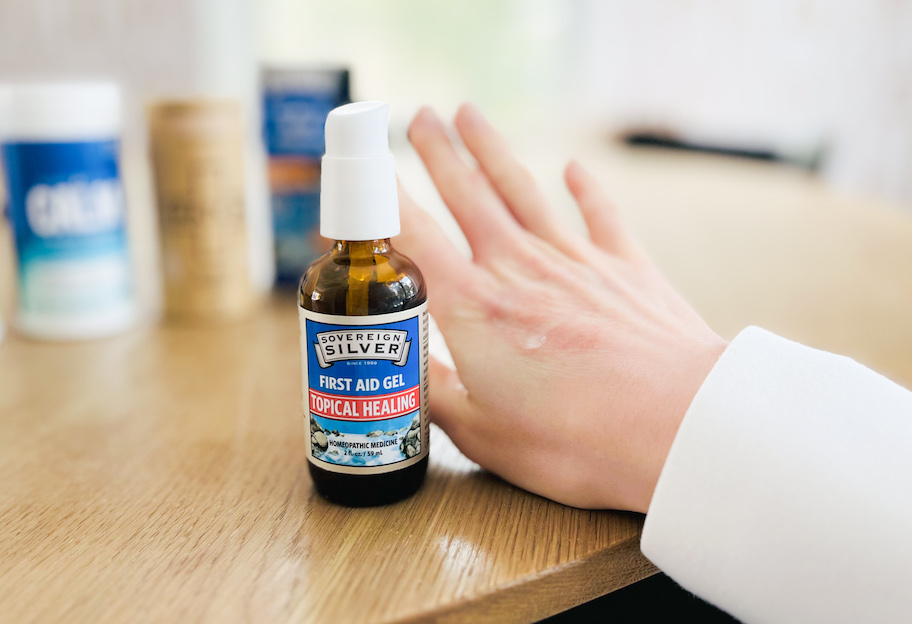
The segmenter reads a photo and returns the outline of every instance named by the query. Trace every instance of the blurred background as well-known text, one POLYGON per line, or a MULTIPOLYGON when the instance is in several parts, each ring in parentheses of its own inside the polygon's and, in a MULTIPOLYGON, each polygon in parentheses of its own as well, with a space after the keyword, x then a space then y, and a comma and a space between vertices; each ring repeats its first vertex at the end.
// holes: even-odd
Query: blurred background
POLYGON ((428 3, 417 0, 73 0, 1 0, 0 5, 0 69, 5 77, 115 76, 136 99, 160 93, 253 90, 258 63, 331 64, 352 68, 355 98, 389 100, 400 123, 418 106, 429 102, 446 112, 470 98, 495 115, 522 127, 530 120, 561 126, 571 122, 603 130, 637 124, 653 125, 699 139, 779 149, 791 154, 823 153, 825 177, 832 182, 912 203, 912 181, 908 177, 912 147, 912 5, 901 0, 770 0, 766 2, 695 0, 467 0, 457 3, 428 3))
MULTIPOLYGON (((264 68, 349 70, 351 99, 382 99, 392 104, 391 145, 405 172, 421 176, 405 141, 406 124, 420 105, 430 104, 447 116, 465 99, 478 103, 517 146, 528 151, 533 172, 579 153, 626 144, 654 144, 744 155, 783 163, 841 193, 912 210, 912 2, 896 0, 729 0, 463 0, 458 3, 430 3, 420 0, 21 0, 0 0, 0 81, 113 79, 123 88, 122 174, 126 185, 131 249, 137 269, 136 292, 146 317, 160 309, 159 251, 145 117, 148 102, 164 97, 229 96, 243 102, 246 139, 245 189, 251 278, 261 292, 269 288, 276 273, 269 200, 268 158, 262 139, 264 68)), ((426 181, 416 180, 416 194, 445 220, 426 181)), ((559 170, 544 182, 558 188, 559 170)))
POLYGON ((430 4, 419 0, 306 2, 295 0, 266 0, 261 3, 259 39, 260 58, 267 61, 341 60, 355 69, 359 95, 391 101, 403 122, 418 105, 430 102, 446 112, 468 97, 517 132, 559 129, 603 133, 644 126, 696 141, 777 152, 804 162, 819 160, 826 180, 847 189, 878 194, 912 205, 912 20, 912 2, 884 0, 771 0, 767 2, 699 0, 467 0, 458 3, 430 4))

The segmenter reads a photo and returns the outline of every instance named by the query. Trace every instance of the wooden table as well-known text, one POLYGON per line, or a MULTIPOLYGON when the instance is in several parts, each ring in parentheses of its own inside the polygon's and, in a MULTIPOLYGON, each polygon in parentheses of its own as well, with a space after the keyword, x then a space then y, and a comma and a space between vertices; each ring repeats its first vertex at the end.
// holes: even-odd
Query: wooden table
MULTIPOLYGON (((274 295, 252 321, 221 328, 148 326, 118 338, 83 344, 31 343, 11 334, 0 347, 0 622, 531 622, 627 585, 655 572, 637 549, 642 516, 571 509, 522 492, 482 472, 458 452, 440 431, 433 431, 431 468, 425 487, 412 499, 384 508, 353 510, 330 505, 313 493, 305 465, 297 317, 292 295, 274 295)), ((852 355, 908 385, 912 382, 912 218, 865 201, 840 198, 803 174, 779 167, 657 152, 597 151, 582 151, 622 203, 628 221, 673 281, 718 330, 729 337, 748 323, 757 323, 796 339, 852 355)), ((533 158, 529 166, 544 179, 555 180, 562 153, 533 158)), ((414 193, 439 214, 425 182, 415 180, 414 193)), ((415 164, 406 154, 399 168, 417 177, 415 164)))

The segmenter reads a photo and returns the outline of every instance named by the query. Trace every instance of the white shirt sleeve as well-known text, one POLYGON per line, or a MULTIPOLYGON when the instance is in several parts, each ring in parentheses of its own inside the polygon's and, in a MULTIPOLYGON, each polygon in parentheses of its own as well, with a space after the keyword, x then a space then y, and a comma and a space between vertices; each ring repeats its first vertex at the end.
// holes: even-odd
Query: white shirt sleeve
POLYGON ((646 518, 641 544, 644 554, 683 587, 747 623, 912 622, 912 393, 848 358, 814 350, 754 327, 744 330, 728 347, 697 393, 679 429, 662 472, 646 518))

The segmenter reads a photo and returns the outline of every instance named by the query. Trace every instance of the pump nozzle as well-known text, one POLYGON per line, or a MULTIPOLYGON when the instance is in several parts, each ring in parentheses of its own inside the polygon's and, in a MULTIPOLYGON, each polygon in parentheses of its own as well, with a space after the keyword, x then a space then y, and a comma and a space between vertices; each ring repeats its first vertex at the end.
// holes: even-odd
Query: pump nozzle
POLYGON ((330 112, 325 125, 326 152, 322 161, 321 206, 321 234, 325 237, 338 240, 370 240, 387 238, 399 234, 398 200, 394 162, 389 150, 388 137, 389 104, 377 101, 364 101, 341 106, 330 112))
POLYGON ((365 101, 343 105, 330 112, 325 126, 326 146, 326 155, 332 157, 341 157, 358 158, 387 155, 389 151, 388 134, 387 127, 390 107, 386 103, 375 101, 365 101))

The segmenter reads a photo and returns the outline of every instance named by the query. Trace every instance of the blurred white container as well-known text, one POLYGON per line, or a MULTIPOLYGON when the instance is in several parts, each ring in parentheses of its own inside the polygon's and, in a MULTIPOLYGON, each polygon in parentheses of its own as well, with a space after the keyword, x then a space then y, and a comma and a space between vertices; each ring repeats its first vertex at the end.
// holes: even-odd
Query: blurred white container
POLYGON ((134 324, 136 312, 123 191, 119 173, 120 94, 115 83, 91 83, 25 84, 0 86, 0 141, 17 262, 15 280, 18 294, 14 322, 17 330, 32 337, 56 340, 92 339, 119 333, 134 324))

